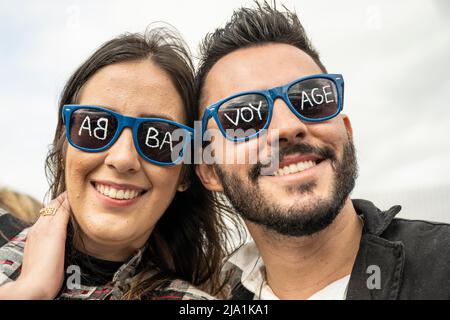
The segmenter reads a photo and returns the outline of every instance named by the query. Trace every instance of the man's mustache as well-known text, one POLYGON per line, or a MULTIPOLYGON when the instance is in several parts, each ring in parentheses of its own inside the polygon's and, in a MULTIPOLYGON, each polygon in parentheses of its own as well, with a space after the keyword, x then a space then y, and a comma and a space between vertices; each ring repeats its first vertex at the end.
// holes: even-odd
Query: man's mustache
MULTIPOLYGON (((313 154, 325 160, 329 159, 333 164, 337 159, 336 154, 334 150, 329 146, 319 147, 308 144, 302 143, 297 144, 292 144, 280 149, 278 153, 279 163, 283 161, 285 157, 295 154, 313 154)), ((259 161, 249 169, 249 177, 252 182, 256 182, 256 181, 261 174, 261 170, 266 168, 270 168, 273 159, 270 161, 264 161, 264 165, 259 161)))

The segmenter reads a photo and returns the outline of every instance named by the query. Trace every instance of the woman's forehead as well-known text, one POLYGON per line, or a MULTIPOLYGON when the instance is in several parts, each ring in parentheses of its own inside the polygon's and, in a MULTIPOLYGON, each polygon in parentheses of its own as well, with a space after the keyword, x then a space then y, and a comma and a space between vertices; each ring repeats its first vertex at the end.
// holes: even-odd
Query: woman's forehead
POLYGON ((79 103, 84 104, 97 105, 107 107, 125 115, 140 117, 152 115, 165 115, 166 118, 171 118, 177 121, 181 121, 185 119, 185 113, 182 100, 169 74, 150 60, 146 59, 144 60, 117 63, 107 66, 97 71, 85 84, 80 94, 79 103))

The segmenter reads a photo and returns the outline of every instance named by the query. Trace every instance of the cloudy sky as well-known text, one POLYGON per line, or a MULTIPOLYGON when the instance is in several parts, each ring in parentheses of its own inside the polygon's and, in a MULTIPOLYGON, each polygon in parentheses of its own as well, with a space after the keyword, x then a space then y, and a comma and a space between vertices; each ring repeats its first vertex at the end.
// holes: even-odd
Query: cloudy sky
MULTIPOLYGON (((330 72, 343 74, 346 82, 345 104, 344 109, 352 121, 360 168, 360 175, 353 197, 372 200, 383 209, 396 204, 403 205, 402 217, 446 221, 450 221, 450 2, 440 1, 406 0, 388 1, 348 0, 344 1, 288 0, 281 2, 291 9, 295 9, 330 72)), ((237 0, 143 1, 83 1, 79 0, 65 1, 14 1, 0 0, 0 185, 12 187, 42 200, 48 187, 44 173, 44 160, 56 123, 57 102, 61 91, 71 72, 103 42, 125 31, 140 32, 152 21, 166 21, 175 26, 185 38, 195 56, 199 42, 206 33, 223 24, 235 8, 244 5, 251 5, 252 1, 237 0)))

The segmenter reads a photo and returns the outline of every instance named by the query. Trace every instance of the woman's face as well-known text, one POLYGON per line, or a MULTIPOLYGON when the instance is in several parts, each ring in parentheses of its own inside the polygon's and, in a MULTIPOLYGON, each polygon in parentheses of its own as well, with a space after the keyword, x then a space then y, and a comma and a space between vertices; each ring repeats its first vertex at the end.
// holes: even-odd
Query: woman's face
MULTIPOLYGON (((138 153, 134 146, 131 129, 126 127, 114 145, 105 151, 97 153, 83 152, 69 145, 66 153, 65 176, 69 200, 73 213, 81 229, 85 250, 99 257, 107 258, 106 248, 121 248, 124 257, 116 256, 117 260, 123 259, 132 251, 144 245, 155 225, 170 204, 181 182, 180 175, 182 166, 158 166, 145 161, 138 153), (140 194, 133 200, 118 200, 114 194, 120 190, 129 196, 136 196, 136 190, 140 194), (105 195, 105 188, 109 188, 108 195, 105 195)), ((167 118, 182 123, 186 122, 182 100, 166 72, 151 61, 147 59, 138 61, 118 63, 104 67, 94 74, 87 82, 80 93, 79 104, 102 106, 127 116, 138 117, 154 117, 167 118)))

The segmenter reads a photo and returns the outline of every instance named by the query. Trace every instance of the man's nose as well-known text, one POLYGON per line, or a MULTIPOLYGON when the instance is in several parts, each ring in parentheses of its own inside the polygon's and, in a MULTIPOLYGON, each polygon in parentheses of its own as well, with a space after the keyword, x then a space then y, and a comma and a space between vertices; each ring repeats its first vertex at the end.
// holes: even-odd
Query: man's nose
POLYGON ((140 157, 134 145, 132 131, 130 128, 125 128, 122 132, 120 136, 111 148, 107 150, 108 153, 105 159, 105 163, 109 168, 113 168, 120 173, 130 173, 138 171, 141 167, 140 157))
POLYGON ((269 143, 273 143, 275 141, 274 139, 278 140, 279 146, 280 148, 286 145, 298 143, 303 140, 306 134, 307 130, 307 125, 298 118, 290 109, 283 99, 279 98, 275 100, 273 109, 272 114, 272 118, 268 128, 269 140, 268 138, 269 143))

